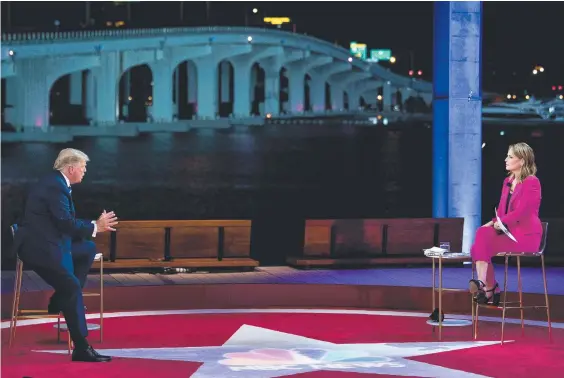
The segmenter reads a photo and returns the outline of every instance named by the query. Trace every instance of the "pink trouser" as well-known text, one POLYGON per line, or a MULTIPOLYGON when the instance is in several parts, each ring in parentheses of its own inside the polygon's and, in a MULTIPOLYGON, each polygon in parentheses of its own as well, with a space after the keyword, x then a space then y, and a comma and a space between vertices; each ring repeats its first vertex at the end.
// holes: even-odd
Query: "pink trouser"
MULTIPOLYGON (((538 252, 541 239, 541 234, 513 234, 517 240, 516 243, 504 234, 498 234, 494 227, 481 227, 477 230, 474 243, 471 249, 471 254, 473 261, 481 261, 491 263, 491 258, 501 252, 538 252)), ((489 264, 488 267, 486 280, 489 286, 494 284, 495 280, 493 265, 489 264)))
POLYGON ((477 230, 474 243, 471 249, 471 256, 474 261, 480 261, 491 262, 492 257, 501 252, 538 252, 541 240, 541 234, 529 234, 525 235, 516 233, 514 235, 518 242, 515 242, 504 234, 498 234, 494 227, 481 227, 477 230))

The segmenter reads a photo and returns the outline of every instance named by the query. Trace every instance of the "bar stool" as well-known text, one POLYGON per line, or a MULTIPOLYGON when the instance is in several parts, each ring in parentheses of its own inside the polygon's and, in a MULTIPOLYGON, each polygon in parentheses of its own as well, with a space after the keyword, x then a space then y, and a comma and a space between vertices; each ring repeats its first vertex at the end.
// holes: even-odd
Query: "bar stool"
POLYGON ((474 332, 474 339, 477 339, 478 329, 478 308, 481 307, 502 309, 502 315, 501 342, 503 346, 504 340, 504 332, 506 311, 514 309, 520 310, 520 315, 522 334, 524 334, 524 309, 530 308, 535 309, 546 309, 548 326, 549 341, 552 341, 552 334, 547 284, 544 255, 544 251, 546 247, 548 223, 542 221, 542 226, 543 232, 539 251, 534 253, 506 252, 497 253, 497 257, 505 257, 505 268, 503 292, 503 298, 498 308, 491 305, 487 305, 476 304, 475 314, 476 318, 474 323, 475 327, 474 332), (544 287, 545 305, 523 306, 523 299, 521 275, 521 258, 535 259, 540 257, 544 287), (511 302, 507 301, 507 285, 509 257, 516 257, 517 261, 517 272, 518 292, 519 300, 511 302))
MULTIPOLYGON (((18 320, 23 319, 57 318, 57 341, 60 342, 61 322, 62 313, 56 314, 49 314, 47 310, 20 309, 19 307, 23 275, 23 262, 16 254, 16 270, 11 318, 10 325, 10 330, 9 347, 11 347, 15 341, 18 320)), ((100 343, 103 339, 103 258, 102 254, 97 254, 94 261, 99 261, 100 265, 100 292, 85 292, 82 296, 100 296, 100 343)), ((71 355, 72 345, 72 341, 69 332, 67 340, 68 354, 71 355)), ((14 237, 18 228, 17 223, 11 226, 12 237, 14 237)))

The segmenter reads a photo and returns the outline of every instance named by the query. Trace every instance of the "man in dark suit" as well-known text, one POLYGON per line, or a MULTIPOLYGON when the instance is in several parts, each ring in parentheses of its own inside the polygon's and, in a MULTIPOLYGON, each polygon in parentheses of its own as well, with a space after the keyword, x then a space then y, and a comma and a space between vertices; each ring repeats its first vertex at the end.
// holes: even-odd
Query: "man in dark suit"
POLYGON ((100 232, 115 231, 114 227, 118 222, 114 212, 103 212, 97 220, 76 219, 71 186, 81 182, 86 171, 86 165, 89 160, 88 156, 79 150, 69 148, 61 150, 54 164, 55 171, 43 178, 31 189, 26 202, 23 222, 15 237, 14 246, 16 252, 27 267, 31 268, 50 285, 54 288, 55 292, 50 301, 48 311, 55 314, 63 312, 74 346, 72 361, 97 362, 111 361, 111 357, 99 355, 88 343, 86 338, 88 334, 82 292, 88 273, 96 254, 95 244, 90 239, 100 232))

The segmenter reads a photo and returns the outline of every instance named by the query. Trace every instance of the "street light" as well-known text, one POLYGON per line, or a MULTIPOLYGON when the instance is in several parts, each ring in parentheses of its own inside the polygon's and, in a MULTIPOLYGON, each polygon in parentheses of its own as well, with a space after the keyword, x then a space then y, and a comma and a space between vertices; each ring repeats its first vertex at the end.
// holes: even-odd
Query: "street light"
POLYGON ((393 56, 391 57, 390 58, 390 63, 394 64, 396 62, 396 58, 397 57, 393 56))
POLYGON ((258 12, 258 9, 257 8, 253 8, 252 12, 255 14, 259 13, 258 12))

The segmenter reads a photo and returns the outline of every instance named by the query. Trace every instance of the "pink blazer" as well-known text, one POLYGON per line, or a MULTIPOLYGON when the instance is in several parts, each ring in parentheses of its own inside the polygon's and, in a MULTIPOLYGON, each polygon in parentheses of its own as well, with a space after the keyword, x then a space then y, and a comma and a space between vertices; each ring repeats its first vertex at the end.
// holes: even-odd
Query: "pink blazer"
MULTIPOLYGON (((541 187, 539 179, 535 176, 528 176, 522 183, 517 184, 511 197, 509 204, 509 208, 506 215, 506 210, 507 198, 510 192, 510 184, 512 181, 509 177, 504 180, 500 201, 498 207, 498 214, 501 220, 515 236, 519 240, 518 236, 538 235, 542 235, 542 226, 539 217, 539 210, 541 202, 541 187)), ((493 222, 497 221, 494 217, 493 222)))

